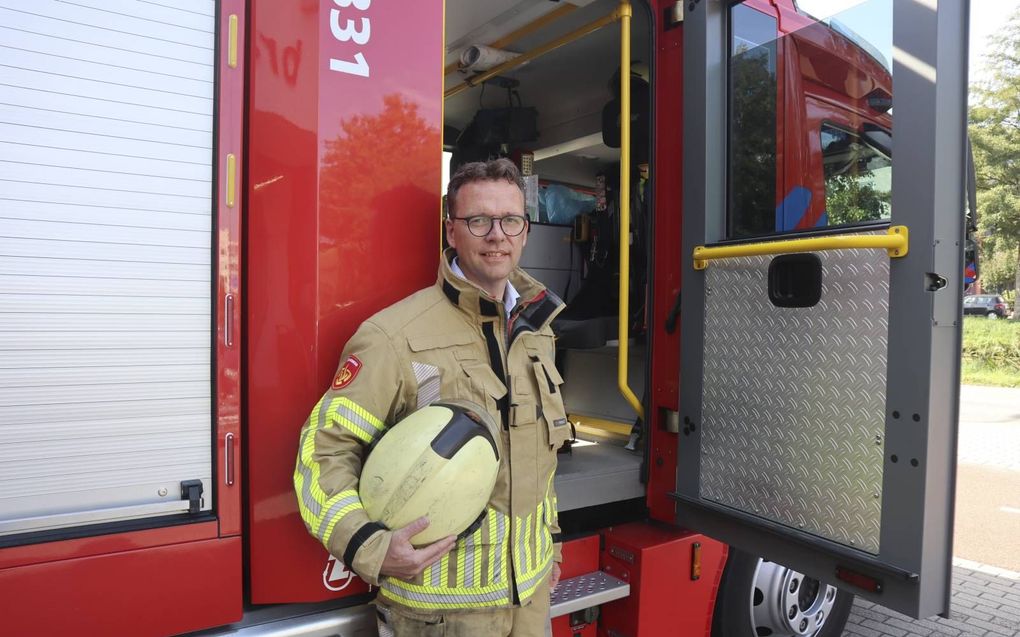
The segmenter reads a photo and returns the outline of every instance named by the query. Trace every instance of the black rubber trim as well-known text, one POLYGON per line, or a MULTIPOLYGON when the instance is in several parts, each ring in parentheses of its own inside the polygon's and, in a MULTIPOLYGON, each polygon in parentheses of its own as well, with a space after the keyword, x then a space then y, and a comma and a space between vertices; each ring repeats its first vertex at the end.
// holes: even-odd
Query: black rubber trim
POLYGON ((218 518, 212 511, 195 514, 173 514, 165 516, 95 524, 64 528, 14 534, 0 538, 0 549, 10 547, 45 543, 131 532, 214 521, 218 518))
POLYGON ((498 307, 495 302, 485 298, 479 297, 479 311, 482 316, 487 317, 498 317, 499 315, 498 307))
POLYGON ((541 329, 558 307, 562 306, 562 301, 554 294, 547 290, 544 297, 534 303, 530 303, 521 310, 515 319, 510 340, 511 344, 522 332, 536 332, 541 329))
POLYGON ((433 439, 430 445, 433 450, 442 457, 449 460, 466 444, 473 438, 481 436, 489 442, 495 458, 499 461, 499 453, 495 442, 487 427, 480 422, 480 417, 458 406, 436 403, 452 410, 454 414, 450 421, 433 439))
POLYGON ((448 281, 444 280, 442 288, 445 294, 452 304, 459 307, 459 300, 460 292, 451 284, 448 281))
POLYGON ((378 531, 384 531, 389 530, 383 525, 376 522, 368 522, 355 532, 348 543, 343 556, 343 563, 348 567, 353 568, 353 563, 356 553, 367 540, 378 531))
POLYGON ((505 375, 503 367, 502 357, 497 339, 493 322, 487 322, 482 325, 483 332, 485 336, 491 367, 499 379, 507 389, 507 394, 497 402, 501 417, 503 429, 507 429, 509 425, 509 392, 510 388, 505 375))

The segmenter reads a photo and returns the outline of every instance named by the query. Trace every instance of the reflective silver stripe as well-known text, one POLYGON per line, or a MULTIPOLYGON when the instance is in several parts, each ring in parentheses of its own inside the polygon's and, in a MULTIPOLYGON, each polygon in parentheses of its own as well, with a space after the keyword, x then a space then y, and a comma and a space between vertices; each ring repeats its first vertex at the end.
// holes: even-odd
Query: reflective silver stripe
MULTIPOLYGON (((545 566, 536 573, 526 580, 518 582, 518 589, 522 594, 522 599, 529 591, 533 593, 533 589, 542 579, 548 575, 551 569, 552 560, 547 560, 545 566)), ((529 593, 526 597, 530 597, 529 593)))
POLYGON ((306 445, 310 444, 316 432, 326 427, 328 412, 335 397, 331 397, 327 400, 323 399, 319 404, 315 427, 307 427, 301 436, 299 451, 300 456, 299 469, 302 479, 301 499, 310 515, 319 520, 321 512, 321 506, 312 493, 313 484, 312 465, 315 462, 311 453, 305 455, 306 445))
POLYGON ((345 427, 357 433, 352 427, 364 433, 370 441, 374 440, 383 430, 376 426, 355 411, 348 405, 341 404, 337 409, 335 413, 336 416, 343 419, 345 425, 351 425, 351 427, 345 427))
POLYGON ((496 540, 494 544, 497 548, 495 554, 493 577, 492 583, 500 582, 502 579, 502 566, 503 556, 507 553, 504 549, 505 525, 506 527, 505 516, 497 514, 496 518, 497 528, 496 540))
POLYGON ((422 408, 438 400, 440 394, 441 380, 440 371, 437 366, 425 363, 413 362, 411 364, 418 385, 417 396, 417 407, 422 408))
POLYGON ((441 574, 442 568, 441 557, 429 567, 431 569, 430 576, 430 585, 438 588, 441 584, 441 574))
POLYGON ((469 594, 465 593, 459 594, 435 592, 425 592, 408 590, 394 585, 387 579, 380 583, 381 588, 394 597, 422 603, 437 605, 468 605, 475 603, 507 601, 508 595, 507 590, 496 590, 485 592, 469 594))
POLYGON ((515 516, 514 519, 514 529, 515 533, 513 539, 516 545, 518 558, 515 571, 517 573, 526 572, 530 570, 527 564, 526 528, 527 524, 525 520, 515 516))
POLYGON ((474 536, 473 533, 465 542, 462 550, 465 551, 464 581, 459 583, 462 586, 469 588, 475 586, 474 579, 475 547, 474 536))
POLYGON ((358 509, 362 509, 358 495, 356 493, 346 496, 333 503, 320 521, 319 527, 316 531, 316 536, 322 541, 327 540, 324 536, 330 521, 340 511, 344 508, 353 504, 358 504, 358 509))

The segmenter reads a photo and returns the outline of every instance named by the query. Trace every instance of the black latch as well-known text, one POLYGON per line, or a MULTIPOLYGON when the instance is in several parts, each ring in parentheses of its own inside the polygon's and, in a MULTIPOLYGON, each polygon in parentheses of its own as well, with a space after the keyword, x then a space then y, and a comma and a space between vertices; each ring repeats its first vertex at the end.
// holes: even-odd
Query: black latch
POLYGON ((185 480, 180 483, 181 491, 181 500, 189 500, 189 514, 197 514, 200 510, 202 501, 203 487, 201 480, 196 479, 194 480, 185 480))

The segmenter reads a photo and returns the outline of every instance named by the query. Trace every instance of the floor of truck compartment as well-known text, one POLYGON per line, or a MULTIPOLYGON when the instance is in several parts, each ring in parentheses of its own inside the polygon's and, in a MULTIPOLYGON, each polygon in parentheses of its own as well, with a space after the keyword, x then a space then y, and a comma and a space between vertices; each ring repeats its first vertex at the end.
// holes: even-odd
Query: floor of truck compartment
POLYGON ((574 446, 570 454, 561 454, 554 483, 558 501, 558 510, 564 511, 625 500, 644 496, 644 486, 640 482, 641 452, 632 452, 611 444, 580 444, 574 446))

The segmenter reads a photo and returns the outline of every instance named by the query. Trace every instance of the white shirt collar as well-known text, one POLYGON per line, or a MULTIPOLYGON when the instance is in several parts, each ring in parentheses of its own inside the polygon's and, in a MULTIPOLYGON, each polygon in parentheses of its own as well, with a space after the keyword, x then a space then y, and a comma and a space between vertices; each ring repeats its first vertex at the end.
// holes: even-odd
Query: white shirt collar
MULTIPOLYGON (((503 302, 508 318, 516 305, 520 297, 520 295, 509 280, 507 279, 503 302)), ((454 257, 451 264, 451 271, 456 275, 462 279, 467 280, 467 278, 464 274, 459 265, 457 257, 454 257)))

